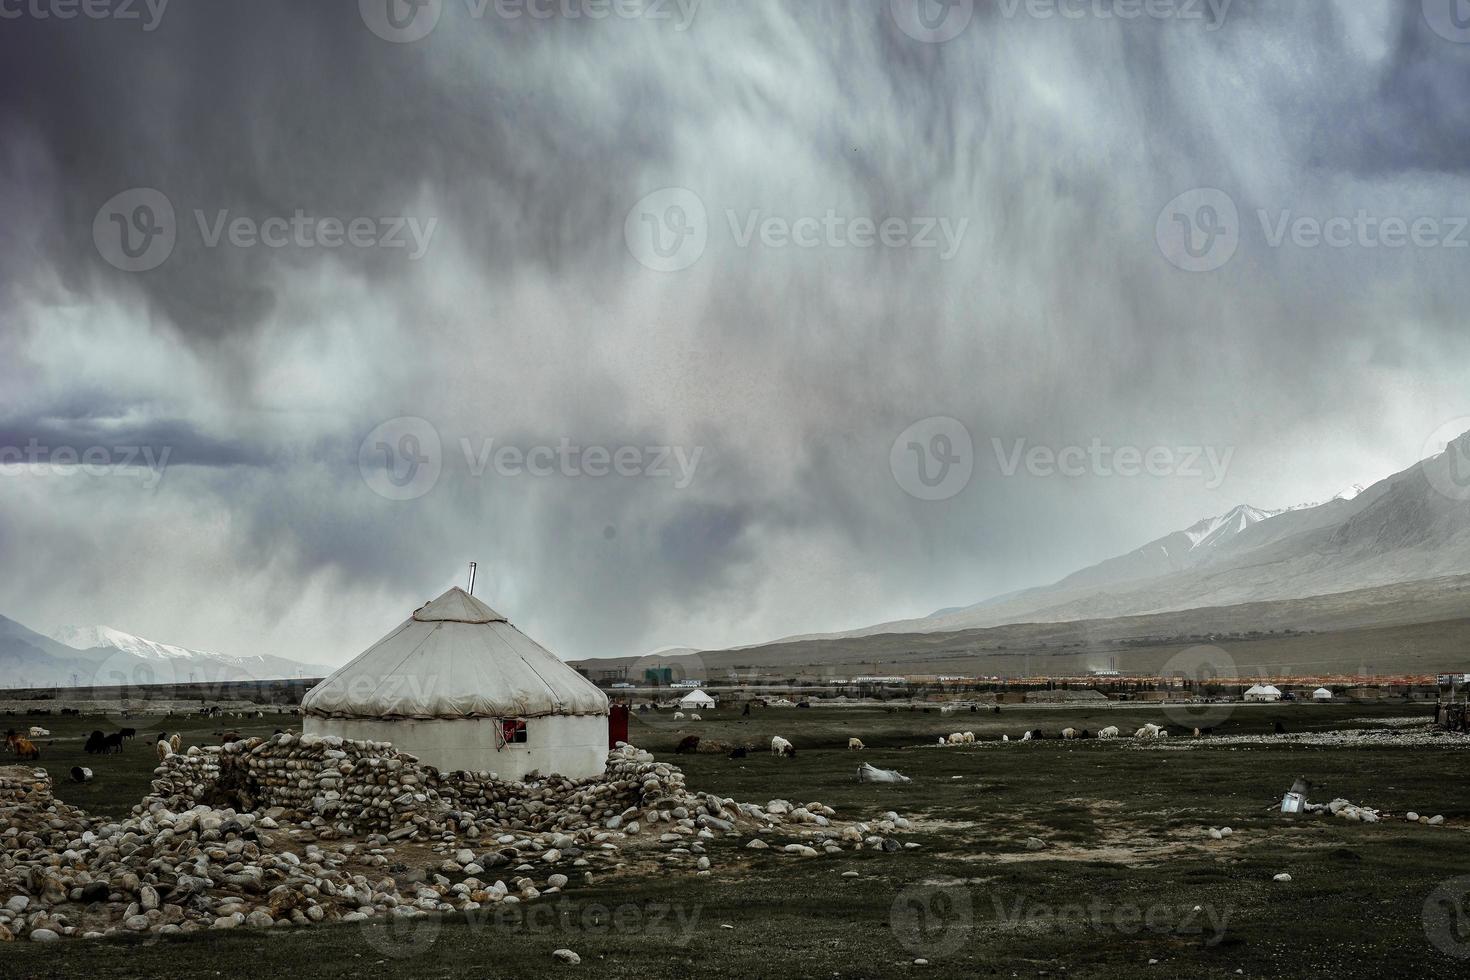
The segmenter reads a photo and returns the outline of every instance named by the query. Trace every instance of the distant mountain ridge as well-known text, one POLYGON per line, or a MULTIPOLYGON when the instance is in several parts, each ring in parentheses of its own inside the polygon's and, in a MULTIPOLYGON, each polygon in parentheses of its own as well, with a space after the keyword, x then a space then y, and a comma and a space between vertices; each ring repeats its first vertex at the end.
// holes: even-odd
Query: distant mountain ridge
POLYGON ((1470 435, 1469 431, 1450 443, 1447 450, 1370 486, 1353 486, 1324 502, 1270 511, 1244 505, 1159 538, 1127 553, 1079 570, 1051 584, 998 596, 968 606, 947 608, 917 619, 891 621, 851 631, 790 637, 776 643, 903 633, 945 632, 1029 622, 1041 623, 1101 619, 1343 593, 1470 572, 1470 435))
POLYGON ((161 643, 106 626, 62 627, 50 638, 0 615, 0 687, 81 687, 181 683, 214 683, 324 676, 330 668, 268 655, 239 657, 207 652, 161 643))

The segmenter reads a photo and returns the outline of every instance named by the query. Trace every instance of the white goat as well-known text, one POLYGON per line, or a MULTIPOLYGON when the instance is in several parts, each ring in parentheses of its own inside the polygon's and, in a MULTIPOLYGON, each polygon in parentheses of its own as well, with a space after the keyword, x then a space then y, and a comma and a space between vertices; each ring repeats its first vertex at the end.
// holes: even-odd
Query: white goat
POLYGON ((1120 733, 1117 726, 1109 726, 1099 731, 1097 737, 1100 739, 1110 739, 1117 738, 1120 733))
POLYGON ((697 721, 702 721, 701 715, 697 713, 690 713, 690 720, 697 721))
POLYGON ((778 735, 772 737, 770 745, 772 754, 777 755, 785 755, 794 754, 794 748, 791 742, 784 738, 778 735))
POLYGON ((682 720, 686 718, 683 712, 676 711, 674 715, 674 720, 682 720))

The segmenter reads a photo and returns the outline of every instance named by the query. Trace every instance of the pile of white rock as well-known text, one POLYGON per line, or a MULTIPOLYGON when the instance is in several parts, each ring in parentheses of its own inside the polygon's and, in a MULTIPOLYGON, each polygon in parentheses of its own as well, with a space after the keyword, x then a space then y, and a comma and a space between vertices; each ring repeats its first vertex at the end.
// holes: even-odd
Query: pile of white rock
POLYGON ((622 867, 646 851, 655 866, 711 874, 710 841, 749 833, 792 838, 779 852, 804 857, 850 849, 901 850, 893 835, 911 827, 892 811, 874 824, 839 825, 830 806, 773 799, 763 807, 687 790, 681 770, 629 745, 611 751, 605 776, 582 781, 552 777, 514 784, 487 773, 441 773, 382 743, 279 735, 171 756, 158 767, 152 793, 123 821, 94 818, 53 798, 45 769, 0 769, 0 941, 98 937, 124 932, 165 934, 242 927, 277 928, 471 910, 494 904, 528 901, 567 889, 573 876, 622 867), (424 847, 441 859, 437 867, 424 866, 424 847))
POLYGON ((1305 812, 1325 813, 1354 822, 1375 823, 1380 820, 1380 812, 1376 809, 1354 804, 1344 798, 1338 798, 1328 803, 1322 804, 1307 803, 1304 807, 1305 812))

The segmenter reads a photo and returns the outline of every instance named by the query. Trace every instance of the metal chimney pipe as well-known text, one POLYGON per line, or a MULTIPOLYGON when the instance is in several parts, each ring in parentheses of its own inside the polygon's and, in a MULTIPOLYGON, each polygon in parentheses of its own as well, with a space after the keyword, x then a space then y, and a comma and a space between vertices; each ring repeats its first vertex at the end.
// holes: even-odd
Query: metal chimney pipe
POLYGON ((470 565, 468 592, 471 596, 473 595, 475 583, 477 564, 476 562, 471 562, 470 565))

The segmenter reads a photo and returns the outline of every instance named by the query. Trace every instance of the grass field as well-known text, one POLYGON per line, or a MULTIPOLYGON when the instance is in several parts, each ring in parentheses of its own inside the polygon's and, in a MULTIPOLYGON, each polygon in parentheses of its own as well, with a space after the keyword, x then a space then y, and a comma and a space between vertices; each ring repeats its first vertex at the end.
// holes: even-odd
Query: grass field
MULTIPOLYGON (((1123 742, 1060 742, 937 749, 916 747, 954 729, 985 735, 1113 724, 1128 730, 1163 717, 1158 705, 1107 708, 1011 707, 998 716, 859 709, 767 710, 744 720, 734 711, 707 712, 699 724, 634 718, 632 740, 664 756, 686 732, 731 743, 763 744, 779 732, 799 747, 795 760, 758 753, 737 762, 715 753, 679 756, 691 786, 744 800, 821 800, 849 818, 870 818, 892 809, 916 821, 917 850, 802 859, 743 849, 743 839, 713 842, 711 879, 669 873, 612 875, 510 919, 469 921, 463 915, 400 926, 372 925, 39 946, 21 943, 0 950, 0 974, 7 977, 422 976, 885 976, 1216 977, 1293 975, 1331 970, 1342 976, 1465 976, 1470 935, 1434 894, 1438 886, 1470 873, 1470 806, 1465 796, 1466 751, 1446 748, 1339 748, 1288 746, 1140 749, 1123 742), (1393 819, 1369 826, 1327 817, 1282 818, 1273 810, 1298 774, 1321 784, 1313 799, 1340 797, 1393 812, 1444 813, 1448 823, 1434 828, 1393 819), (857 784, 852 776, 859 759, 912 776, 905 786, 857 784), (549 954, 561 946, 580 953, 581 966, 559 966, 549 954), (1228 824, 1237 834, 1211 841, 1207 829, 1228 824), (870 746, 862 754, 846 750, 849 734, 870 746), (1027 851, 1032 835, 1049 846, 1027 851)), ((99 760, 82 754, 78 736, 98 726, 88 719, 53 719, 44 764, 58 776, 58 796, 98 813, 122 814, 145 791, 152 766, 150 721, 123 756, 99 760), (64 772, 80 760, 98 773, 86 786, 64 784, 64 772)), ((1217 732, 1268 732, 1276 719, 1299 732, 1423 713, 1422 706, 1238 706, 1217 732)), ((205 720, 183 729, 187 741, 207 741, 222 723, 205 720)), ((291 719, 240 721, 241 731, 267 734, 291 719)))

